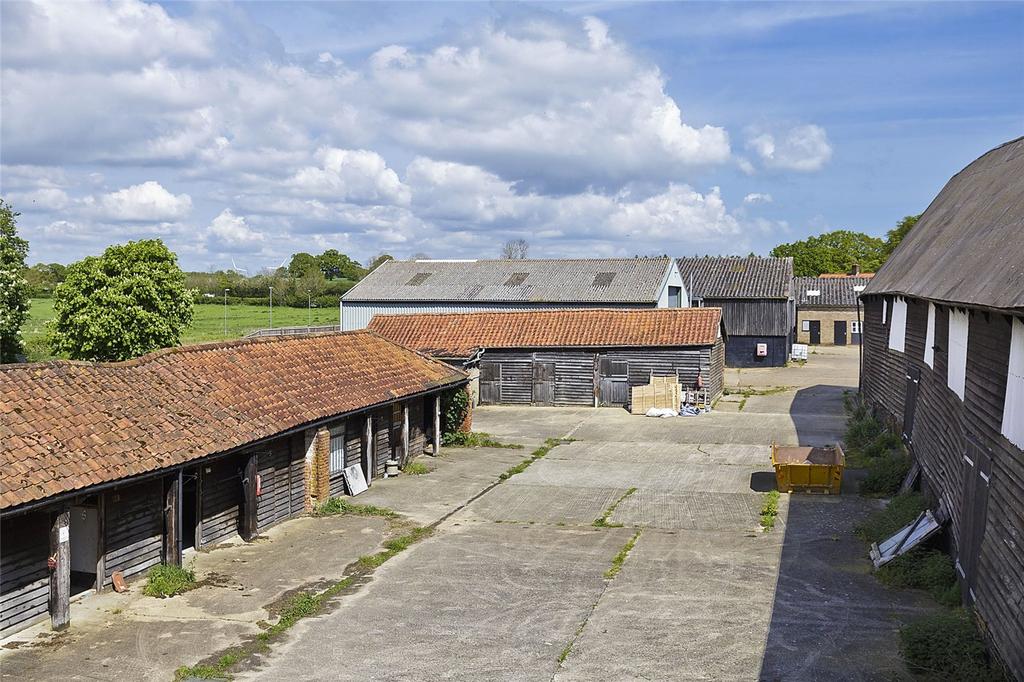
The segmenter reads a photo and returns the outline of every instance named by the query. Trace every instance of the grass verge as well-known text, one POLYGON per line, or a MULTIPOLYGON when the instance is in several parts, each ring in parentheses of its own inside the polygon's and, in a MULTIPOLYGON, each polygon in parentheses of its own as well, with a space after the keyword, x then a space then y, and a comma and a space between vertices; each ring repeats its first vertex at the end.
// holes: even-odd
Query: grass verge
POLYGON ((909 668, 922 679, 938 681, 955 680, 965 682, 999 682, 1007 679, 1005 672, 988 654, 985 643, 970 613, 961 607, 927 615, 910 623, 900 630, 900 651, 909 668))
POLYGON ((197 586, 194 570, 190 567, 184 567, 165 564, 160 564, 150 568, 146 585, 143 590, 144 595, 161 598, 171 597, 188 591, 197 586))
POLYGON ((312 515, 318 517, 340 515, 375 516, 392 519, 398 518, 398 514, 392 510, 372 505, 362 505, 349 502, 342 498, 331 498, 319 505, 313 510, 312 515))
POLYGON ((624 563, 642 532, 642 530, 638 530, 613 558, 611 566, 604 572, 604 577, 609 580, 614 579, 621 570, 624 563))
POLYGON ((532 452, 529 457, 518 464, 508 469, 499 476, 499 480, 504 481, 524 471, 534 462, 544 457, 555 447, 562 444, 572 442, 573 439, 548 438, 543 445, 532 452))
POLYGON ((592 525, 595 527, 622 527, 622 524, 616 523, 612 523, 609 521, 614 512, 619 504, 628 497, 637 491, 637 487, 631 487, 621 496, 611 504, 601 517, 595 520, 592 525))
POLYGON ((775 524, 776 518, 778 514, 778 504, 780 497, 780 492, 775 490, 764 493, 760 515, 760 525, 765 532, 772 530, 775 524))
POLYGON ((504 443, 499 441, 486 432, 453 432, 443 434, 442 439, 442 446, 451 447, 482 447, 516 449, 522 449, 523 445, 504 443))

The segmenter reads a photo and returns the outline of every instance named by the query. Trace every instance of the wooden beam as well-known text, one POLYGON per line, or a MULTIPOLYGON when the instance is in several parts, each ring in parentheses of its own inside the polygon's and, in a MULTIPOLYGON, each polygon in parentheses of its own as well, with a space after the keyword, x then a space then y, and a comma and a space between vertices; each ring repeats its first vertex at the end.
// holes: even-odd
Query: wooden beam
POLYGON ((257 515, 258 503, 256 479, 258 474, 258 455, 254 453, 248 456, 243 477, 243 503, 242 536, 245 541, 249 542, 255 539, 258 533, 258 519, 257 515))
POLYGON ((441 394, 439 393, 434 396, 433 434, 432 432, 433 444, 433 456, 439 456, 441 444, 441 394))
POLYGON ((50 537, 50 559, 55 562, 50 571, 49 592, 49 607, 52 629, 61 631, 70 624, 71 559, 70 554, 70 508, 65 506, 60 509, 52 523, 50 537))
POLYGON ((181 471, 165 480, 164 533, 164 562, 171 565, 177 566, 181 565, 181 471))
POLYGON ((103 590, 105 581, 105 554, 106 550, 105 537, 105 504, 106 494, 102 492, 97 495, 97 529, 96 578, 95 591, 100 592, 103 590))
POLYGON ((402 466, 408 463, 410 451, 410 429, 409 406, 407 401, 402 403, 402 429, 401 436, 402 466))
POLYGON ((374 463, 373 458, 374 454, 373 431, 372 415, 367 415, 364 432, 365 442, 364 460, 365 462, 365 477, 368 487, 372 481, 374 470, 374 463))

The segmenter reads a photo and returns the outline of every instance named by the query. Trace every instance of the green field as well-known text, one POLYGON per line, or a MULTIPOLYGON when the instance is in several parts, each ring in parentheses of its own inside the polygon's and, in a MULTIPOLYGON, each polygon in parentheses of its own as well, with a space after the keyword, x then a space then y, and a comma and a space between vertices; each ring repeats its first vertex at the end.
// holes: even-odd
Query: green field
MULTIPOLYGON (((184 344, 239 338, 256 329, 271 327, 268 307, 236 304, 226 306, 227 330, 225 334, 225 307, 221 305, 196 304, 193 322, 182 338, 184 344)), ((36 361, 54 357, 45 345, 46 323, 54 317, 53 299, 33 299, 29 317, 22 329, 29 361, 36 361)), ((274 306, 273 327, 305 326, 310 318, 307 309, 274 306)), ((321 308, 312 308, 311 323, 314 327, 339 323, 339 309, 335 307, 331 309, 321 308)))

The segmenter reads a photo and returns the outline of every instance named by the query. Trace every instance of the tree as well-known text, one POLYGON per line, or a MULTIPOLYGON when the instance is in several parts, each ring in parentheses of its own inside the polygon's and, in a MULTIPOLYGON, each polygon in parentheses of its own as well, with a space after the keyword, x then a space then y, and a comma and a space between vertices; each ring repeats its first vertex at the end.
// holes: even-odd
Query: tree
POLYGON ((885 243, 882 239, 857 232, 845 230, 838 230, 791 243, 777 245, 769 254, 774 257, 794 257, 794 275, 799 276, 816 276, 826 273, 846 273, 854 264, 859 264, 863 272, 875 271, 884 260, 885 243))
POLYGON ((502 248, 501 254, 501 258, 506 259, 526 259, 528 255, 529 245, 525 239, 515 239, 506 241, 502 248))
POLYGON ((320 269, 319 263, 317 258, 311 254, 302 252, 293 255, 288 266, 288 272, 291 277, 300 278, 313 271, 316 271, 320 269))
POLYGON ((181 335, 192 321, 195 291, 185 288, 185 275, 178 266, 176 256, 159 240, 143 240, 109 247, 98 257, 88 257, 68 267, 65 280, 56 288, 54 305, 55 317, 51 324, 50 340, 54 351, 79 360, 125 360, 161 348, 179 344, 181 335))
POLYGON ((889 257, 919 220, 920 215, 905 216, 902 220, 901 219, 893 229, 888 231, 884 249, 884 256, 883 263, 889 257))
POLYGON ((8 363, 17 361, 17 357, 23 350, 21 327, 28 316, 29 306, 29 295, 28 284, 25 278, 25 262, 28 252, 28 242, 17 235, 16 219, 21 213, 14 212, 11 205, 0 199, 0 363, 8 363))
POLYGON ((316 258, 317 263, 326 280, 331 280, 338 278, 357 280, 364 274, 358 263, 335 249, 329 249, 316 258))
POLYGON ((380 253, 371 261, 367 269, 367 272, 371 272, 382 264, 386 262, 394 259, 390 254, 384 253, 380 253))

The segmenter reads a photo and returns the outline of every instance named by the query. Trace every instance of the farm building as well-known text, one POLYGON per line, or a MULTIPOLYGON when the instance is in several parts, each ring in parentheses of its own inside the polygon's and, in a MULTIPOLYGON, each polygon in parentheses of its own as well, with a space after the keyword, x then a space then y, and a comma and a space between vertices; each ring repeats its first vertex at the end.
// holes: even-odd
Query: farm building
POLYGON ((344 295, 341 302, 342 329, 346 330, 366 328, 375 314, 446 313, 600 307, 607 308, 673 308, 689 306, 689 300, 675 263, 670 258, 633 258, 629 259, 496 260, 443 261, 439 260, 389 261, 374 270, 344 295))
POLYGON ((160 562, 180 564, 183 549, 208 547, 240 535, 246 541, 286 518, 308 511, 314 504, 345 491, 344 467, 358 464, 367 482, 383 475, 386 459, 404 462, 422 452, 429 437, 437 448, 440 392, 466 383, 465 373, 397 345, 370 331, 196 345, 165 350, 123 363, 54 362, 0 366, 0 439, 3 443, 0 477, 0 632, 8 634, 50 613, 55 628, 67 624, 69 596, 110 585, 115 571, 129 578, 160 562))
POLYGON ((935 198, 910 233, 867 286, 862 296, 865 318, 863 382, 865 398, 899 429, 921 469, 922 489, 950 515, 949 539, 966 602, 974 607, 1002 658, 1019 678, 1024 678, 1024 373, 1024 177, 1024 138, 1019 138, 983 155, 951 179, 935 198))
POLYGON ((676 376, 686 391, 703 385, 712 400, 722 394, 724 375, 724 349, 720 310, 713 308, 684 308, 676 309, 599 309, 526 311, 499 313, 464 313, 374 316, 370 328, 393 341, 470 368, 475 385, 470 387, 482 404, 589 405, 627 405, 632 386, 647 384, 653 376, 676 376))
POLYGON ((797 317, 796 342, 814 345, 845 345, 861 343, 862 314, 858 304, 858 297, 869 281, 865 276, 839 276, 801 277, 794 278, 794 294, 796 298, 796 313, 797 317))
POLYGON ((728 334, 726 346, 726 365, 730 367, 784 366, 788 360, 793 336, 795 306, 792 291, 793 263, 791 258, 756 257, 706 257, 677 258, 679 270, 694 306, 721 307, 724 326, 728 334))

